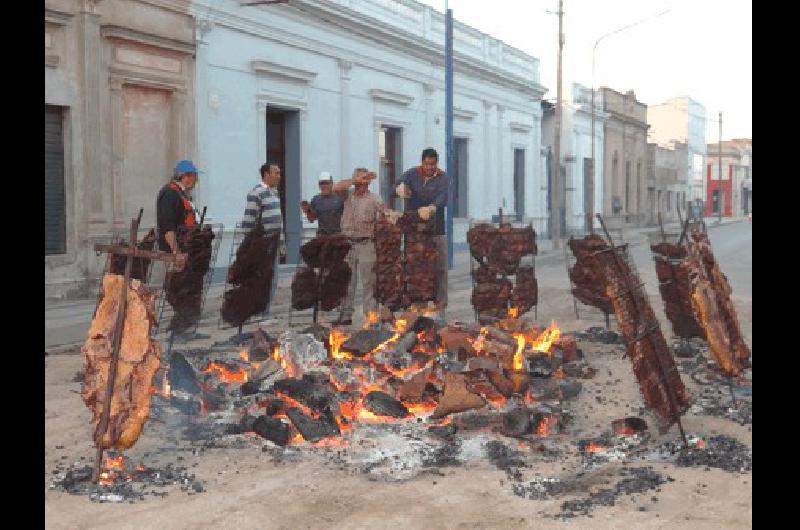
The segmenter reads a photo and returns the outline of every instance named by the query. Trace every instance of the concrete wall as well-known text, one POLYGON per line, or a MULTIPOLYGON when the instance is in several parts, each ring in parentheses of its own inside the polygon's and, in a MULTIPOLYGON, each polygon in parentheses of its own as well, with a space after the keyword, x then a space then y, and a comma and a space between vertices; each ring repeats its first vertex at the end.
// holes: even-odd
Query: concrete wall
POLYGON ((637 225, 643 222, 646 201, 644 181, 647 161, 647 106, 637 101, 632 90, 624 94, 607 88, 601 88, 604 100, 604 110, 607 114, 604 131, 604 177, 603 216, 617 218, 618 222, 628 225, 637 225), (626 198, 626 163, 630 163, 630 174, 626 198), (615 196, 622 208, 616 213, 612 207, 615 196))
POLYGON ((194 23, 190 15, 149 2, 130 0, 45 0, 45 104, 64 106, 66 210, 67 241, 65 255, 45 256, 45 279, 46 297, 82 296, 88 293, 106 258, 96 257, 93 244, 108 238, 113 230, 127 231, 130 219, 143 207, 142 233, 154 225, 155 194, 168 177, 176 160, 193 156, 195 148, 194 102, 194 23))

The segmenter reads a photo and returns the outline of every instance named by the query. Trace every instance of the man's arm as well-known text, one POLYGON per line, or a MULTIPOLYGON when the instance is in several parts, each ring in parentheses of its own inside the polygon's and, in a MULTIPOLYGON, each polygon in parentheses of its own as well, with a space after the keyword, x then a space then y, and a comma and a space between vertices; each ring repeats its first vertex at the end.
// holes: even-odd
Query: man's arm
POLYGON ((442 209, 447 205, 448 195, 448 179, 449 177, 445 175, 440 181, 438 187, 434 200, 432 203, 438 209, 442 209))
POLYGON ((249 229, 253 229, 255 226, 255 222, 259 211, 261 207, 261 203, 258 195, 251 191, 247 196, 247 201, 242 222, 242 228, 249 229))
POLYGON ((309 202, 307 201, 301 201, 301 209, 306 216, 309 222, 314 222, 318 219, 318 215, 315 203, 317 195, 309 202))
POLYGON ((410 178, 412 170, 411 168, 403 173, 397 182, 397 185, 395 191, 398 197, 405 199, 410 199, 413 193, 410 184, 410 178))
MULTIPOLYGON (((180 199, 175 193, 171 193, 165 192, 158 198, 157 207, 157 223, 159 230, 164 233, 164 238, 171 252, 180 256, 186 256, 180 253, 180 249, 177 240, 177 229, 179 222, 179 215, 178 210, 180 199)), ((175 264, 176 271, 179 271, 183 269, 185 261, 179 257, 175 264)))

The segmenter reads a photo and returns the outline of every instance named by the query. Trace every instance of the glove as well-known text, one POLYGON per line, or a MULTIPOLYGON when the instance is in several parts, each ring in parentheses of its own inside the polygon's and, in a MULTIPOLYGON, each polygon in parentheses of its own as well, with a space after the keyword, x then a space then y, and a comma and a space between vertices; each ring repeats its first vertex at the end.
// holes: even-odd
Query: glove
POLYGON ((436 210, 436 205, 428 205, 430 206, 425 206, 418 209, 418 214, 421 219, 427 221, 432 217, 436 210))
POLYGON ((396 192, 399 197, 405 199, 410 199, 412 195, 410 188, 404 183, 400 183, 396 188, 396 192))

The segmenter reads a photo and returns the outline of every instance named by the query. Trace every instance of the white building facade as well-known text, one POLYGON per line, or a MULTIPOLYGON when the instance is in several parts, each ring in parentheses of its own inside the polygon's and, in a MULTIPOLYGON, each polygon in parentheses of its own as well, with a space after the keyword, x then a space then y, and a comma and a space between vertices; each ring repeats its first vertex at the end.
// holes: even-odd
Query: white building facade
MULTIPOLYGON (((242 219, 246 194, 259 179, 258 168, 267 160, 279 161, 283 174, 286 235, 290 262, 295 261, 302 237, 315 229, 300 216, 299 202, 318 193, 317 175, 329 170, 336 179, 349 178, 354 167, 363 166, 380 173, 370 189, 398 209, 401 204, 391 197, 395 182, 405 170, 419 164, 422 150, 430 145, 439 151, 441 168, 446 166, 444 88, 444 15, 414 0, 336 0, 325 2, 294 0, 287 5, 249 6, 238 0, 195 1, 191 8, 197 21, 197 80, 198 166, 203 170, 195 202, 207 207, 210 221, 224 223, 227 233, 242 219)), ((546 217, 541 191, 547 180, 541 165, 541 98, 546 90, 539 83, 538 60, 464 24, 454 22, 454 127, 456 166, 455 242, 464 242, 469 218, 488 219, 499 209, 525 220, 546 217)))
POLYGON ((706 195, 705 185, 706 149, 706 130, 707 118, 705 106, 688 96, 680 96, 668 100, 660 104, 648 106, 647 115, 647 120, 650 127, 648 137, 648 141, 656 143, 663 147, 668 147, 674 142, 687 143, 687 165, 686 169, 688 193, 687 200, 705 199, 706 195))
MULTIPOLYGON (((585 229, 591 173, 592 156, 591 89, 577 83, 573 83, 570 97, 564 97, 562 119, 561 148, 561 170, 564 177, 565 193, 565 228, 570 231, 585 229)), ((593 212, 602 214, 603 186, 604 127, 606 114, 603 109, 603 94, 596 90, 595 97, 594 153, 596 168, 593 187, 593 212)), ((555 114, 553 106, 545 104, 547 108, 543 117, 543 150, 545 157, 549 157, 551 165, 554 147, 555 114)), ((547 183, 552 183, 552 175, 548 175, 547 183)), ((597 221, 593 220, 594 225, 598 225, 597 221)), ((551 192, 548 186, 547 193, 551 192)))

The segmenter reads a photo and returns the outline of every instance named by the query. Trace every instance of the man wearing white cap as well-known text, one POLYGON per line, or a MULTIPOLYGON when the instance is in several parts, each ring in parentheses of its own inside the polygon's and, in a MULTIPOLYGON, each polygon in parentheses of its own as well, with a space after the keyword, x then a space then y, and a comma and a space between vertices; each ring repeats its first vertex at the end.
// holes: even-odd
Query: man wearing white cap
POLYGON ((301 208, 309 222, 318 221, 317 235, 324 235, 338 233, 341 231, 341 220, 344 207, 344 200, 340 193, 333 193, 333 179, 329 172, 324 171, 320 173, 318 181, 319 183, 320 193, 314 196, 310 203, 307 201, 301 201, 301 208))

